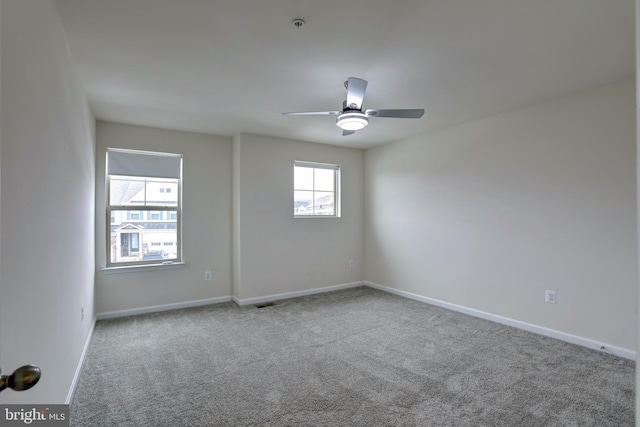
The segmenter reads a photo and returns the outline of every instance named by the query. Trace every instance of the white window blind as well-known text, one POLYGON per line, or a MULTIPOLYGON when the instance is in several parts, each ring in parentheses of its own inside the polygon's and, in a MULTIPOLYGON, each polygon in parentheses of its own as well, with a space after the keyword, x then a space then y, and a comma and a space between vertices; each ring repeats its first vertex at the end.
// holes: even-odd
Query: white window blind
POLYGON ((170 178, 175 179, 181 178, 182 158, 182 154, 177 154, 150 152, 145 152, 115 149, 107 149, 107 174, 114 175, 145 177, 170 178))
POLYGON ((299 167, 305 167, 309 168, 322 169, 333 170, 335 171, 340 170, 340 166, 335 164, 330 164, 320 163, 301 161, 294 161, 294 166, 299 167))

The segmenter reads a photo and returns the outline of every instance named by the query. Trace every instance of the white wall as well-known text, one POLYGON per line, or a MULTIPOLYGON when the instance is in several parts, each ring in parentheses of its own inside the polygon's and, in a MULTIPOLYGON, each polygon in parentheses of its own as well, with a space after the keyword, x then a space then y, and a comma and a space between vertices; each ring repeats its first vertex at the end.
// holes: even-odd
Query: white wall
MULTIPOLYGON (((640 167, 640 109, 637 108, 640 103, 640 92, 636 85, 636 172, 637 186, 636 190, 637 202, 637 245, 640 245, 640 173, 639 175, 640 167)), ((636 0, 635 4, 636 18, 635 16, 636 28, 636 81, 640 81, 640 0, 636 0)), ((636 398, 635 402, 636 418, 636 426, 640 426, 640 391, 640 369, 636 369, 636 398)), ((640 342, 640 317, 636 312, 636 322, 637 326, 636 331, 636 347, 640 342)), ((638 250, 638 258, 636 258, 636 266, 640 266, 640 250, 638 250)), ((637 354, 636 368, 640 361, 640 350, 637 354)), ((640 307, 640 292, 638 292, 637 307, 640 307)), ((640 281, 637 281, 636 288, 640 290, 640 281)))
POLYGON ((635 98, 634 80, 615 84, 366 151, 365 160, 366 203, 365 214, 365 280, 381 285, 610 344, 636 351, 636 296, 637 292, 635 98), (557 290, 557 305, 544 303, 544 289, 557 290))
POLYGON ((363 274, 363 152, 359 150, 245 134, 231 138, 98 121, 96 131, 96 295, 97 313, 108 313, 232 296, 243 300, 359 282, 363 274), (102 271, 106 263, 104 172, 106 147, 180 153, 184 154, 183 245, 185 268, 106 274, 102 271), (342 217, 337 219, 293 219, 293 165, 294 159, 342 164, 342 217), (213 270, 213 281, 204 281, 205 270, 213 270), (352 269, 348 264, 350 258, 356 262, 352 269))
POLYGON ((0 265, 0 364, 6 374, 24 364, 32 363, 41 367, 43 373, 40 382, 31 390, 20 392, 5 389, 0 396, 1 403, 65 403, 94 317, 93 288, 94 265, 94 153, 93 118, 72 68, 65 35, 56 8, 50 0, 3 0, 1 4, 1 115, 2 119, 1 140, 0 238, 2 251, 0 265), (85 318, 81 321, 80 306, 84 306, 85 318))
POLYGON ((234 297, 240 300, 294 292, 298 292, 361 281, 363 272, 363 167, 364 153, 360 150, 246 134, 234 137, 234 228, 234 297), (293 218, 293 164, 295 160, 340 164, 342 181, 342 218, 293 218), (348 264, 350 258, 356 262, 352 269, 348 264))
POLYGON ((98 121, 96 129, 96 297, 98 314, 161 305, 203 300, 220 297, 228 297, 231 293, 231 196, 232 138, 98 121), (111 274, 104 274, 103 269, 106 265, 105 156, 107 147, 122 148, 183 154, 183 226, 182 235, 184 268, 111 274), (213 281, 204 280, 204 271, 212 271, 213 281))

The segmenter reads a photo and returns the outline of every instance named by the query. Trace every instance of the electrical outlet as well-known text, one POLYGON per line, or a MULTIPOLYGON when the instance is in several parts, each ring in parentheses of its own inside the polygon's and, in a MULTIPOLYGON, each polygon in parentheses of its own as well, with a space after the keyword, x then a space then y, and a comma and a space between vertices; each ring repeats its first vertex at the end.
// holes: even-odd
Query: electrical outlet
POLYGON ((545 302, 555 304, 556 302, 556 291, 554 290, 546 290, 545 293, 545 302))
POLYGON ((350 261, 349 259, 349 268, 353 268, 355 264, 355 261, 351 259, 350 261))
POLYGON ((205 271, 204 275, 204 279, 207 280, 212 280, 212 271, 205 271))

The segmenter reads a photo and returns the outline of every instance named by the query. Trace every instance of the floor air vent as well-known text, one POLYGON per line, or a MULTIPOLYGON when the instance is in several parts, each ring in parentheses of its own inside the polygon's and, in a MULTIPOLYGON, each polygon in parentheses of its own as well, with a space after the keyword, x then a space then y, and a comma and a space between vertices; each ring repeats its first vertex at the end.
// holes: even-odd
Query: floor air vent
POLYGON ((268 303, 255 304, 256 309, 257 308, 261 308, 270 307, 276 305, 274 302, 266 302, 268 303))

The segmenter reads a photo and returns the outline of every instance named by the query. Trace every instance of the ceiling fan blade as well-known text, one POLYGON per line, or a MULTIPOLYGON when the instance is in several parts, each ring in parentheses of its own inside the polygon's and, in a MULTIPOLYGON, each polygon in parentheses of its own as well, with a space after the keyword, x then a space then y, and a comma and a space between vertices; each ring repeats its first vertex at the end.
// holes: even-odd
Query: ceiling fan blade
POLYGON ((287 112, 281 113, 284 115, 337 115, 341 113, 340 111, 318 111, 316 112, 287 112))
POLYGON ((365 112, 366 115, 370 117, 378 117, 401 118, 421 118, 424 113, 424 109, 367 109, 365 112))
POLYGON ((367 81, 357 78, 353 77, 349 77, 347 81, 347 96, 345 108, 350 109, 361 110, 365 92, 367 85, 367 81))
POLYGON ((344 136, 351 135, 355 133, 355 131, 351 130, 343 130, 343 131, 342 135, 344 136))

